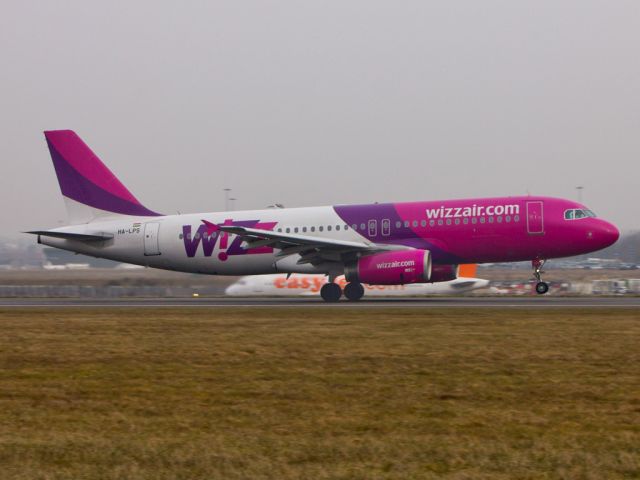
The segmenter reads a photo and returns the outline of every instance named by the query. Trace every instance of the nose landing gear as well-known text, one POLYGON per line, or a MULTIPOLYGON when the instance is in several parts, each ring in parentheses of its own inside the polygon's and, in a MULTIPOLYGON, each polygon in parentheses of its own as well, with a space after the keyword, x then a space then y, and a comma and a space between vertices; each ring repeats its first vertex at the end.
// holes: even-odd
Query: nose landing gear
POLYGON ((543 295, 547 293, 549 289, 549 285, 541 280, 541 274, 543 273, 542 268, 546 261, 547 260, 542 260, 536 259, 532 261, 532 266, 534 270, 534 275, 537 281, 535 288, 537 294, 543 295))

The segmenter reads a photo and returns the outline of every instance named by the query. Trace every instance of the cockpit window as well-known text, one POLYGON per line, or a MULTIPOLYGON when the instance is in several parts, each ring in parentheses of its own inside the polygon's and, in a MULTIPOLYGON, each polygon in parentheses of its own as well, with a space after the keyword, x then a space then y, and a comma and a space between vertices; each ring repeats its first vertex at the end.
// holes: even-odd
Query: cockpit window
POLYGON ((570 220, 586 218, 590 218, 597 217, 593 211, 586 209, 569 209, 564 212, 564 220, 570 220))

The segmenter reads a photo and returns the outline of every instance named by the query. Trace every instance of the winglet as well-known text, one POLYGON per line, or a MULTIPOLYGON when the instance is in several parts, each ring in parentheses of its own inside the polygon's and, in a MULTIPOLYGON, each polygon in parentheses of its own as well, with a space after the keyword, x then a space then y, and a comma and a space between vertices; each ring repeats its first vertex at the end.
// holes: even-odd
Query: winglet
POLYGON ((477 264, 462 264, 460 265, 459 266, 458 277, 472 278, 476 277, 477 268, 477 264))

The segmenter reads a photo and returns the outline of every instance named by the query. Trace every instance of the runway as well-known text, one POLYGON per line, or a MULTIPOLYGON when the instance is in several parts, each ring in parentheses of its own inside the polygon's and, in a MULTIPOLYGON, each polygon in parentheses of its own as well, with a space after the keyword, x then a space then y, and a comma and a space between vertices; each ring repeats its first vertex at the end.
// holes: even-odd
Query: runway
POLYGON ((405 307, 440 308, 559 308, 567 307, 576 308, 640 308, 640 297, 553 297, 440 297, 418 298, 379 298, 355 302, 341 301, 337 303, 326 303, 318 298, 265 298, 249 297, 169 298, 135 298, 93 299, 71 298, 52 299, 48 298, 38 299, 0 298, 0 307, 50 307, 136 308, 191 307, 209 308, 214 307, 233 307, 237 308, 256 307, 266 308, 279 307, 350 308, 401 308, 405 307))

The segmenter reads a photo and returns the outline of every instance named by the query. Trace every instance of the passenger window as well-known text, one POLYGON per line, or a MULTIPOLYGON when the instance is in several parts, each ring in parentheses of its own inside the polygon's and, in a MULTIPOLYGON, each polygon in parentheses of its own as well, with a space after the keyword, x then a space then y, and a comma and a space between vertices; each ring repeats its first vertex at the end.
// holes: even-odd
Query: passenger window
POLYGON ((315 226, 311 226, 310 229, 311 232, 315 232, 315 226))
POLYGON ((363 232, 364 231, 366 227, 364 223, 362 223, 360 224, 360 228, 363 232))
POLYGON ((327 231, 331 231, 332 229, 331 225, 328 225, 327 227, 327 231))
POLYGON ((357 228, 357 224, 352 224, 352 229, 356 231, 357 231, 358 227, 357 228))
POLYGON ((319 231, 322 232, 323 230, 323 226, 319 226, 319 231))
POLYGON ((294 233, 298 233, 298 229, 299 231, 298 227, 295 227, 294 229, 294 233))
POLYGON ((447 225, 451 225, 452 222, 451 219, 447 219, 446 222, 447 225))
POLYGON ((409 227, 409 221, 404 221, 404 227, 407 228, 409 227))
POLYGON ((336 231, 339 231, 340 229, 340 225, 336 225, 336 231))
POLYGON ((440 219, 438 221, 438 225, 441 226, 442 226, 444 222, 442 221, 444 220, 440 219))
POLYGON ((302 232, 306 233, 307 231, 307 227, 305 226, 303 227, 302 228, 302 232))
POLYGON ((421 227, 426 227, 427 223, 426 220, 422 219, 420 223, 421 227))
POLYGON ((400 221, 396 221, 395 226, 397 229, 401 228, 402 224, 402 222, 400 221))
POLYGON ((290 233, 290 229, 288 226, 286 229, 286 233, 290 233))
POLYGON ((433 219, 429 221, 429 225, 433 227, 435 225, 435 221, 433 219))
POLYGON ((458 218, 456 218, 454 222, 456 224, 454 225, 459 225, 460 223, 460 219, 458 218))
POLYGON ((179 239, 183 239, 183 235, 181 232, 179 235, 179 239))

